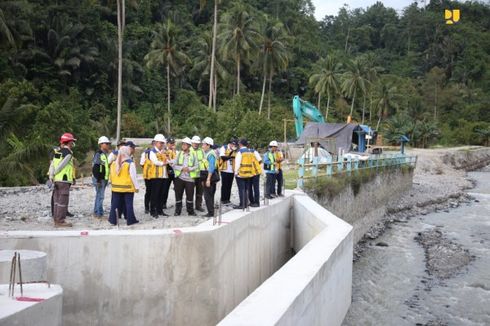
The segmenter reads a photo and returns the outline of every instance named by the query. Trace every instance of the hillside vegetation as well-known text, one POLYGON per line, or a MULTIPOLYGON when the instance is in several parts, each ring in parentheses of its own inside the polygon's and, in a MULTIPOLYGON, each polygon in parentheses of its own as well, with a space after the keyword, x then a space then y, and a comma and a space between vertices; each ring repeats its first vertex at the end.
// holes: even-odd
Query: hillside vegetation
MULTIPOLYGON (((47 168, 47 154, 63 132, 71 131, 78 139, 75 155, 82 159, 100 135, 117 137, 117 107, 121 108, 121 137, 149 137, 158 132, 178 137, 196 134, 213 137, 219 143, 233 136, 246 136, 258 147, 264 147, 270 139, 283 139, 283 119, 292 119, 291 98, 297 94, 317 105, 331 123, 345 121, 348 115, 379 130, 387 143, 396 143, 400 134, 409 134, 412 146, 425 147, 434 144, 488 144, 490 133, 490 5, 477 2, 431 1, 424 9, 413 4, 398 13, 380 2, 366 9, 341 8, 336 16, 327 16, 321 21, 315 21, 313 4, 308 0, 189 1, 135 0, 122 1, 69 0, 0 1, 0 185, 22 185, 43 181, 47 168), (461 22, 451 25, 444 23, 445 8, 461 9, 461 22), (118 56, 121 52, 121 87, 118 101, 118 56)), ((294 139, 293 125, 288 123, 287 138, 294 139)))

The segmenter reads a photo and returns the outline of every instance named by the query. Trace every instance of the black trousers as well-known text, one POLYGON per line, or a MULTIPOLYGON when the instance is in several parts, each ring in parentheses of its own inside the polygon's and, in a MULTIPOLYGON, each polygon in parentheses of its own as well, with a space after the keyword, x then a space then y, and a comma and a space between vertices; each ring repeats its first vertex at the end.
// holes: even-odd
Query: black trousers
POLYGON ((255 176, 251 178, 251 180, 249 184, 249 188, 248 192, 249 198, 251 204, 259 204, 260 202, 260 175, 255 175, 255 176))
POLYGON ((210 187, 206 187, 205 182, 204 180, 203 183, 204 197, 207 210, 209 215, 214 215, 214 200, 216 189, 216 183, 212 181, 210 187))
POLYGON ((230 201, 231 191, 233 183, 234 177, 234 173, 221 172, 221 182, 222 180, 221 189, 221 202, 226 202, 230 201))
POLYGON ((247 195, 250 191, 251 186, 252 182, 252 178, 244 178, 236 177, 237 185, 238 185, 239 199, 239 206, 244 207, 246 203, 247 199, 247 195))
POLYGON ((196 178, 198 179, 195 179, 195 209, 202 208, 203 194, 203 186, 201 181, 200 178, 196 178))
POLYGON ((166 209, 169 192, 171 185, 174 180, 174 175, 169 175, 169 178, 164 179, 162 194, 162 207, 165 207, 166 209))
POLYGON ((145 185, 145 189, 144 201, 145 211, 150 211, 151 190, 151 184, 150 179, 144 179, 145 185))
POLYGON ((133 207, 134 193, 124 193, 112 192, 111 208, 109 216, 109 222, 114 225, 118 224, 117 223, 117 219, 122 213, 123 210, 126 214, 127 224, 130 225, 135 223, 139 221, 137 221, 135 216, 133 207), (115 213, 117 208, 117 214, 115 213))
POLYGON ((281 168, 276 175, 277 187, 277 195, 282 195, 283 187, 283 183, 284 181, 283 176, 283 172, 281 168))
POLYGON ((194 211, 193 207, 193 203, 194 193, 195 182, 188 182, 183 180, 179 178, 175 178, 174 182, 174 186, 176 201, 176 207, 182 207, 182 201, 184 192, 185 190, 186 198, 186 206, 187 210, 189 213, 194 211))
POLYGON ((276 174, 274 173, 266 173, 266 191, 265 195, 268 196, 272 195, 270 194, 275 194, 275 188, 276 174))
POLYGON ((151 198, 150 209, 151 215, 154 215, 163 213, 163 208, 162 210, 163 205, 162 201, 163 193, 163 189, 164 179, 160 178, 150 179, 151 187, 151 198))

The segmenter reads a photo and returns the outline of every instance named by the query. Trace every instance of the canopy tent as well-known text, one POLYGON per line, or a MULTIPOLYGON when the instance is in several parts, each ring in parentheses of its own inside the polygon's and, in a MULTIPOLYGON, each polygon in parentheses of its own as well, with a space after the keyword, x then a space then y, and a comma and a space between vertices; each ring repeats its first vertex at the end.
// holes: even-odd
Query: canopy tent
POLYGON ((303 145, 313 142, 318 141, 322 147, 326 149, 331 153, 335 153, 340 149, 348 151, 352 148, 352 140, 354 131, 361 129, 358 124, 330 123, 321 123, 309 122, 304 129, 304 131, 296 142, 296 144, 303 145))

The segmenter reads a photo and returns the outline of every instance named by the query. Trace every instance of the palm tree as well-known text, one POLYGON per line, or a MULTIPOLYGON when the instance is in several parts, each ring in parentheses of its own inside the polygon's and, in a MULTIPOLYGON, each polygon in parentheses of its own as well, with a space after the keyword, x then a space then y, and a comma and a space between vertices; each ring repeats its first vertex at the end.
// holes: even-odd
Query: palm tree
POLYGON ((369 81, 366 79, 364 66, 360 60, 356 60, 347 63, 347 70, 344 74, 344 80, 342 84, 342 90, 344 94, 352 99, 351 105, 350 116, 352 117, 356 96, 358 91, 365 95, 369 81))
POLYGON ((397 108, 396 100, 395 99, 397 88, 388 84, 387 82, 381 82, 380 96, 377 102, 378 114, 378 120, 376 130, 379 130, 379 127, 382 117, 387 117, 389 112, 393 108, 397 108))
POLYGON ((259 114, 261 114, 265 92, 267 74, 269 78, 268 101, 268 119, 270 119, 270 111, 271 89, 272 79, 274 72, 283 70, 287 67, 289 60, 289 55, 287 49, 287 36, 284 27, 282 23, 268 18, 265 23, 261 38, 262 43, 260 61, 263 67, 263 83, 261 99, 259 109, 259 114))
POLYGON ((318 108, 320 111, 321 97, 323 94, 327 93, 327 106, 325 115, 325 119, 327 122, 328 117, 330 101, 332 92, 336 93, 338 91, 339 83, 339 77, 340 63, 338 63, 335 57, 328 54, 326 58, 322 58, 318 61, 316 66, 319 72, 314 74, 310 76, 309 82, 314 86, 315 91, 318 95, 318 108))
POLYGON ((151 44, 151 50, 146 54, 144 59, 148 68, 150 68, 161 66, 165 67, 167 80, 167 111, 168 115, 167 126, 167 132, 171 133, 171 121, 170 98, 170 75, 176 76, 180 74, 190 62, 189 57, 183 52, 178 50, 177 45, 177 30, 175 25, 168 19, 165 24, 157 24, 157 30, 153 32, 153 40, 151 44))
MULTIPOLYGON (((202 89, 202 85, 205 79, 210 79, 209 75, 211 70, 212 62, 212 43, 213 41, 210 33, 205 33, 198 41, 198 50, 194 57, 194 64, 191 73, 199 75, 198 85, 197 86, 200 91, 202 89)), ((214 59, 214 71, 212 95, 212 100, 213 111, 216 112, 216 105, 217 87, 218 77, 222 80, 228 78, 229 74, 220 58, 216 57, 214 59)))
MULTIPOLYGON (((213 111, 216 112, 216 99, 217 93, 215 68, 216 62, 216 43, 217 39, 218 5, 221 0, 214 0, 213 21, 212 37, 211 48, 210 62, 209 87, 209 99, 208 106, 210 109, 213 105, 213 111)), ((201 8, 205 6, 208 0, 200 0, 201 8)))
POLYGON ((236 3, 223 17, 222 21, 221 32, 218 37, 222 45, 223 57, 232 59, 235 61, 236 69, 236 95, 240 95, 240 70, 242 62, 247 62, 250 56, 250 52, 257 47, 257 41, 259 34, 256 28, 254 18, 250 16, 245 6, 241 3, 236 3))
POLYGON ((120 138, 121 122, 122 100, 122 73, 123 53, 122 51, 125 26, 125 0, 116 0, 117 4, 117 25, 118 43, 117 41, 118 49, 118 76, 117 99, 117 112, 116 135, 116 142, 118 143, 120 138))

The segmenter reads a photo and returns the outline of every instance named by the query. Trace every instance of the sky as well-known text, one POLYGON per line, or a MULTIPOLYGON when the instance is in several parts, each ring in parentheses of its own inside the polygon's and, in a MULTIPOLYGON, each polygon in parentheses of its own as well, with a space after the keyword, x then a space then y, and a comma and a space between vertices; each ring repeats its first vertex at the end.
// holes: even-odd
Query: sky
MULTIPOLYGON (((317 20, 322 20, 325 15, 337 15, 338 11, 344 4, 349 4, 350 9, 361 8, 359 7, 365 8, 375 3, 380 0, 313 0, 312 1, 315 7, 315 16, 317 20)), ((414 0, 382 0, 380 1, 387 7, 391 7, 398 11, 402 10, 407 6, 414 2, 414 0)), ((418 1, 421 3, 424 1, 418 1)))

